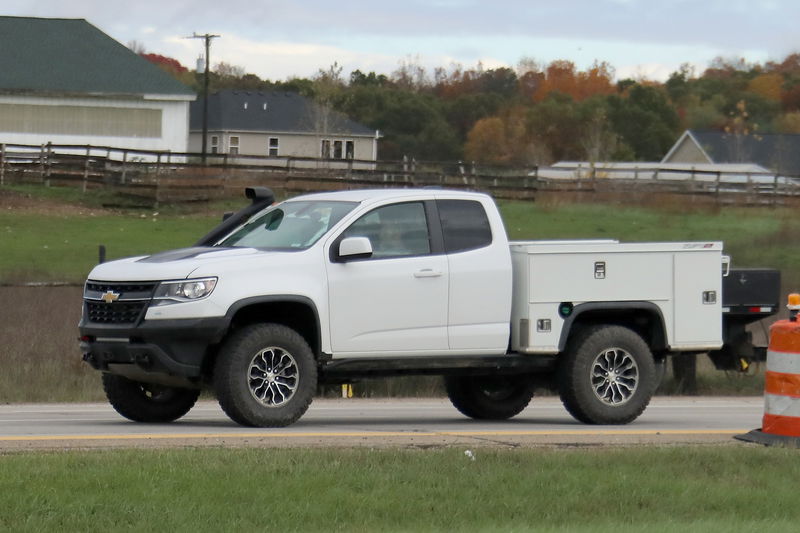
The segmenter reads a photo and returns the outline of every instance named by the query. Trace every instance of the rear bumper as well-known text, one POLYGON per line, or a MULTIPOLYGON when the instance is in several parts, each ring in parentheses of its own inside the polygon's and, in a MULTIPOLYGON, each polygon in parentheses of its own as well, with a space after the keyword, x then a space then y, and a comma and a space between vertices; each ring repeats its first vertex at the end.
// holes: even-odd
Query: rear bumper
POLYGON ((84 360, 97 370, 133 377, 141 381, 163 382, 175 378, 199 381, 206 357, 222 339, 229 326, 229 320, 225 317, 213 318, 146 321, 134 326, 101 325, 88 323, 83 319, 79 325, 80 344, 84 360))

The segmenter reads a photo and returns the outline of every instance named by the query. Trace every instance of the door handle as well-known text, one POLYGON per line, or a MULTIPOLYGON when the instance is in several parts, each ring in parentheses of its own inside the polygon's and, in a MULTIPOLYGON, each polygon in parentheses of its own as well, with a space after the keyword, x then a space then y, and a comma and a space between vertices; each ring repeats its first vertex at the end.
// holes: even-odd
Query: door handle
POLYGON ((440 271, 435 271, 432 269, 423 269, 414 273, 414 278, 425 278, 440 277, 443 273, 440 271))

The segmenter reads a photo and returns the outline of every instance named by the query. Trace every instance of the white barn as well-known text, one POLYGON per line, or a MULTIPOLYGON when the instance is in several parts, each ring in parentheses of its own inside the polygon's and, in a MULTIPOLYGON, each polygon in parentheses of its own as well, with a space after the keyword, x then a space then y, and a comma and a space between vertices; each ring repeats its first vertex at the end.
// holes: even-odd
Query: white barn
POLYGON ((188 152, 189 104, 197 97, 193 91, 83 19, 56 19, 0 16, 0 143, 33 145, 54 144, 105 146, 114 148, 180 152, 188 152))

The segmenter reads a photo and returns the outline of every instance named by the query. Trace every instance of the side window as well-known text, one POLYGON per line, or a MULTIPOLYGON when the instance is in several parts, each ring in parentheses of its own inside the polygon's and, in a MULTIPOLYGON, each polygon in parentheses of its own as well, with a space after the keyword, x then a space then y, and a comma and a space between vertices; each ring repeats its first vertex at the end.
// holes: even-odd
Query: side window
POLYGON ((469 200, 437 200, 437 206, 442 227, 445 251, 447 253, 453 253, 481 248, 490 245, 492 241, 492 235, 488 219, 484 209, 480 202, 469 200))
POLYGON ((427 221, 423 202, 410 202, 409 203, 395 204, 378 208, 361 217, 344 232, 345 237, 360 236, 369 237, 373 250, 373 258, 383 258, 426 255, 430 253, 430 244, 427 221))

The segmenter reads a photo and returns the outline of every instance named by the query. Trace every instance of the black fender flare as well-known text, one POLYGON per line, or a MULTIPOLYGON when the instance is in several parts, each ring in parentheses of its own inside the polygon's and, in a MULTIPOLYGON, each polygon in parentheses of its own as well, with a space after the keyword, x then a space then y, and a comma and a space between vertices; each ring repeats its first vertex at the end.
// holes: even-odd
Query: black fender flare
POLYGON ((312 348, 316 346, 318 355, 321 353, 322 341, 321 323, 318 309, 314 301, 310 297, 291 294, 277 294, 275 295, 267 295, 248 297, 233 303, 228 309, 225 316, 229 324, 232 324, 235 316, 242 310, 248 307, 256 306, 266 304, 272 304, 289 303, 302 305, 310 309, 314 318, 313 328, 315 337, 309 340, 312 348))
MULTIPOLYGON (((657 305, 648 301, 613 301, 611 302, 589 302, 580 304, 575 306, 572 312, 566 319, 562 327, 558 346, 559 352, 563 352, 565 348, 573 327, 578 318, 587 313, 593 313, 598 311, 617 312, 623 312, 628 313, 638 311, 642 311, 656 318, 658 322, 656 334, 661 336, 659 340, 663 342, 663 347, 667 348, 667 336, 663 314, 657 305)), ((613 319, 610 323, 614 323, 613 319)))

